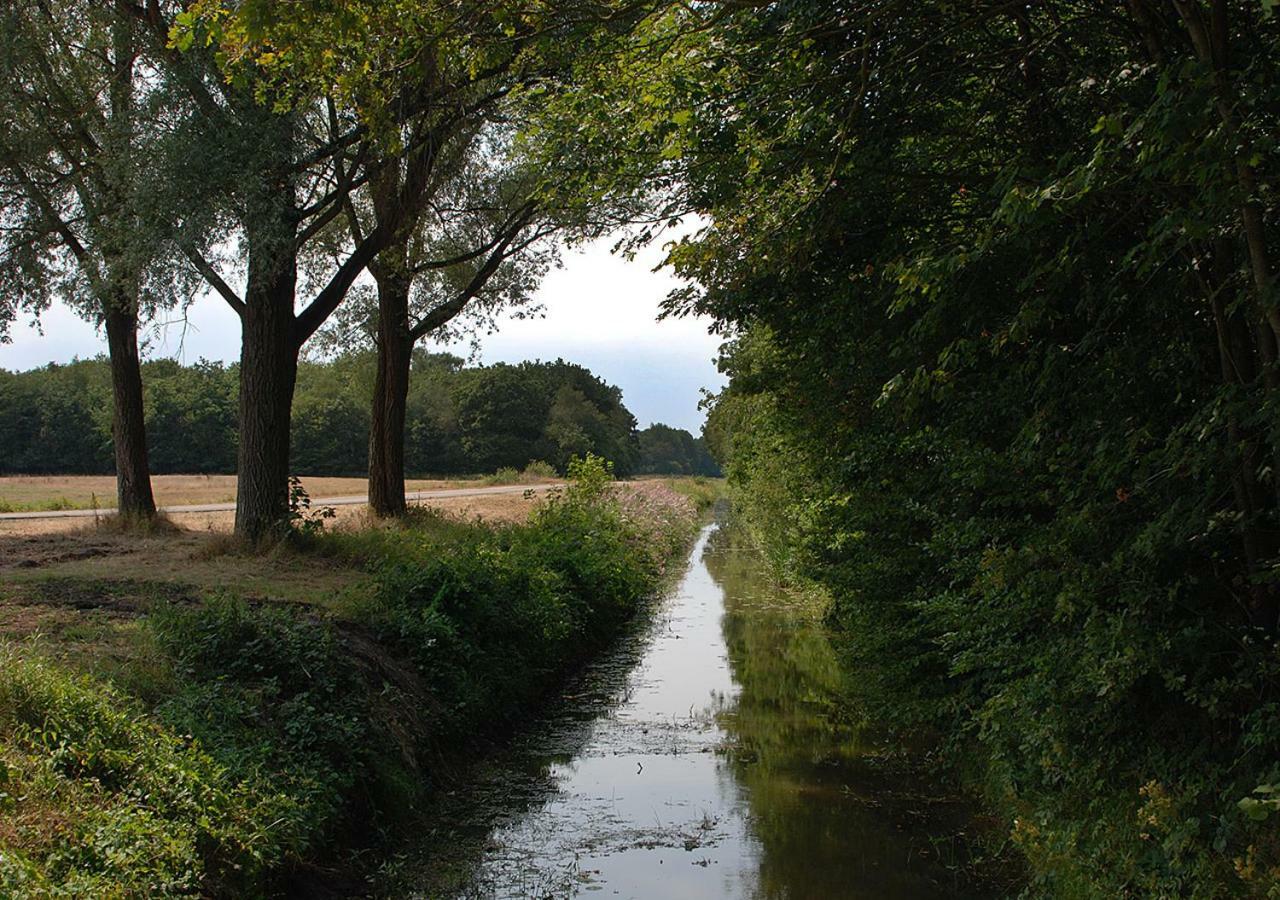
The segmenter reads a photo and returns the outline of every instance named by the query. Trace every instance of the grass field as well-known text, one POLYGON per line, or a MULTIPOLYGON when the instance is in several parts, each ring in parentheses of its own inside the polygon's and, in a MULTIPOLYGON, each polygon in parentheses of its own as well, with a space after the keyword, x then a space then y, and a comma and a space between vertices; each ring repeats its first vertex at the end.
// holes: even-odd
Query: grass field
MULTIPOLYGON (((517 522, 525 519, 535 503, 534 499, 516 493, 488 496, 438 498, 410 503, 411 505, 429 507, 463 520, 481 519, 490 522, 517 522)), ((3 538, 7 536, 70 535, 96 532, 93 518, 40 518, 34 519, 0 520, 0 553, 4 553, 3 538)), ((234 522, 234 511, 168 513, 165 518, 184 531, 208 534, 231 533, 234 522)), ((358 529, 366 526, 371 521, 365 505, 334 506, 335 517, 327 522, 330 528, 358 529)))
MULTIPOLYGON (((97 496, 100 509, 114 506, 114 479, 110 476, 0 476, 0 512, 59 509, 93 508, 92 502, 76 502, 74 498, 97 496)), ((484 496, 438 498, 410 503, 430 507, 458 519, 508 523, 524 521, 537 500, 514 493, 484 496)), ((230 475, 206 476, 153 476, 157 500, 160 506, 226 502, 234 502, 235 477, 230 475)), ((80 518, 0 520, 0 553, 5 552, 4 538, 62 535, 95 538, 102 533, 91 520, 80 518)), ((199 534, 227 534, 233 529, 234 511, 168 513, 167 519, 184 531, 199 534)), ((707 508, 722 489, 718 479, 673 477, 655 478, 688 497, 701 508, 707 508)), ((364 494, 366 481, 358 478, 315 477, 302 480, 312 498, 364 494)), ((372 523, 366 505, 337 506, 329 526, 346 530, 365 528, 372 523)), ((450 480, 408 480, 409 491, 476 487, 509 482, 486 478, 450 480)), ((71 566, 77 575, 117 565, 98 559, 71 566)), ((146 559, 148 567, 156 562, 146 559)))
MULTIPOLYGON (((15 475, 0 477, 0 512, 12 512, 69 509, 114 508, 116 500, 115 476, 49 476, 15 475)), ((157 475, 151 479, 158 506, 164 506, 235 502, 236 475, 157 475)), ((365 478, 303 476, 302 485, 313 498, 363 494, 368 486, 365 478)), ((483 483, 480 478, 461 479, 409 479, 406 488, 411 491, 466 487, 483 483)))

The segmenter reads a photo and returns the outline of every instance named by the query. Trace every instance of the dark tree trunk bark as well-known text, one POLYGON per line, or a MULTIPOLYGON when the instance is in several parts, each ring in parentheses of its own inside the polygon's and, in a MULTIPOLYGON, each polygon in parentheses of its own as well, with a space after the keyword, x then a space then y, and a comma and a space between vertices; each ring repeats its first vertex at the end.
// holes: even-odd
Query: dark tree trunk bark
MULTIPOLYGON (((1241 537, 1250 584, 1247 590, 1247 613, 1252 624, 1269 629, 1274 627, 1280 598, 1273 586, 1257 576, 1264 575, 1277 554, 1277 536, 1274 525, 1275 494, 1258 480, 1258 473, 1266 455, 1264 439, 1252 428, 1244 426, 1233 410, 1227 417, 1227 434, 1230 450, 1235 457, 1231 481, 1236 507, 1241 516, 1241 537)), ((1236 254, 1231 240, 1220 238, 1213 243, 1212 265, 1202 277, 1215 323, 1221 375, 1224 383, 1249 392, 1261 390, 1258 362, 1268 358, 1267 342, 1272 335, 1265 322, 1258 320, 1252 330, 1243 311, 1230 309, 1224 299, 1234 282, 1236 254)))
POLYGON ((404 455, 406 410, 413 342, 409 321, 409 295, 411 279, 400 273, 379 267, 376 275, 379 310, 377 333, 378 357, 370 429, 368 497, 371 510, 379 517, 403 516, 406 511, 404 455))
MULTIPOLYGON (((143 390, 137 337, 138 317, 136 270, 129 264, 125 244, 135 218, 125 198, 129 192, 118 171, 109 168, 100 184, 107 198, 106 205, 118 214, 99 243, 106 266, 105 280, 96 285, 107 337, 113 396, 112 436, 117 486, 117 510, 124 519, 152 519, 156 511, 149 470, 143 390)), ((104 139, 110 156, 122 159, 130 153, 130 137, 134 129, 133 110, 134 45, 122 2, 118 1, 111 25, 113 74, 109 92, 110 115, 104 139)))
POLYGON ((150 476, 146 438, 143 393, 137 338, 137 316, 129 303, 109 304, 104 310, 113 392, 113 412, 112 431, 117 487, 117 506, 122 517, 152 518, 156 511, 150 476))
POLYGON ((289 469, 291 409, 296 380, 299 347, 295 335, 293 308, 296 284, 296 254, 292 222, 287 213, 271 229, 259 228, 250 234, 249 272, 242 322, 237 500, 235 532, 254 543, 274 533, 282 533, 289 517, 289 469))

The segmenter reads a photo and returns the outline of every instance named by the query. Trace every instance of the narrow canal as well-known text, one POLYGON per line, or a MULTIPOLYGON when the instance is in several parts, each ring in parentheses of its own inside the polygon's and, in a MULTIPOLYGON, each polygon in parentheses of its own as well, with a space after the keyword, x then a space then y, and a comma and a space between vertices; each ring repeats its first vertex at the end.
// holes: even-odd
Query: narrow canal
POLYGON ((712 524, 701 533, 681 581, 651 622, 571 686, 556 713, 444 802, 425 844, 414 896, 520 898, 588 895, 649 898, 949 898, 989 896, 957 875, 935 833, 937 820, 903 807, 938 805, 908 785, 887 785, 870 761, 875 750, 839 716, 834 700, 843 677, 821 624, 774 588, 756 555, 736 542, 731 531, 712 524))

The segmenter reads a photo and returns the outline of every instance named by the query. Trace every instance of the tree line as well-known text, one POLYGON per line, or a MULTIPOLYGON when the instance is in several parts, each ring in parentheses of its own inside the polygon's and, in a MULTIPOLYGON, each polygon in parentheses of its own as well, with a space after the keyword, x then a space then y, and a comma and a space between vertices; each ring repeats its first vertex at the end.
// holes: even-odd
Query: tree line
MULTIPOLYGON (((412 365, 413 378, 406 402, 405 471, 420 475, 489 473, 541 461, 563 473, 570 458, 592 454, 614 461, 616 474, 719 474, 700 440, 683 430, 657 424, 639 431, 618 390, 580 366, 562 361, 468 366, 459 357, 416 350, 412 365)), ((100 358, 12 373, 0 369, 0 472, 14 474, 112 474, 110 361, 100 358)), ((236 404, 238 367, 205 361, 187 365, 160 358, 141 364, 146 387, 144 410, 150 465, 155 474, 210 474, 235 472, 237 445, 236 404)), ((358 476, 367 472, 370 432, 370 394, 376 375, 376 354, 358 351, 328 361, 300 363, 291 427, 291 472, 306 475, 358 476)))

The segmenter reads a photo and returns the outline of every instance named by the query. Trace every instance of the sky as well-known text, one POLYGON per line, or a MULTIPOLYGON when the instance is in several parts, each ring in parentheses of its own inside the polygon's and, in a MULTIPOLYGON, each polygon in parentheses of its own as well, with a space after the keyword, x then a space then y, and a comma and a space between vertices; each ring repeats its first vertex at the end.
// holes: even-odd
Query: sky
MULTIPOLYGON (((523 319, 501 318, 496 333, 479 336, 479 361, 484 363, 563 359, 583 365, 606 381, 622 388, 624 402, 643 428, 657 421, 698 434, 705 415, 697 408, 703 389, 718 390, 724 382, 713 363, 721 338, 710 334, 707 320, 695 318, 657 320, 660 302, 679 281, 669 271, 652 271, 662 256, 660 246, 651 246, 629 261, 609 253, 615 239, 605 238, 564 254, 562 267, 548 272, 534 300, 545 308, 541 317, 523 319)), ((195 300, 184 322, 171 323, 146 339, 145 357, 175 357, 189 363, 201 358, 234 362, 239 352, 239 320, 220 298, 209 294, 195 300)), ((105 353, 105 337, 65 307, 57 304, 42 317, 41 332, 27 324, 14 324, 11 344, 0 345, 0 367, 14 371, 105 353)), ((445 349, 468 357, 473 350, 466 340, 453 345, 427 344, 433 350, 445 349)))

